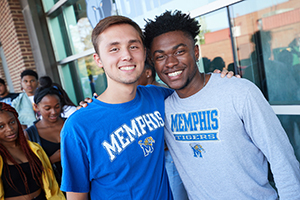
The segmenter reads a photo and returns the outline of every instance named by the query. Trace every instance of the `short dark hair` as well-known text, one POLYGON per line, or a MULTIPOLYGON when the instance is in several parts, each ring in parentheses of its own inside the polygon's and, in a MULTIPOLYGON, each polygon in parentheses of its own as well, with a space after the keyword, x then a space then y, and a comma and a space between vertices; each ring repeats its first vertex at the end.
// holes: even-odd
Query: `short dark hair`
POLYGON ((5 84, 5 83, 4 79, 0 78, 0 84, 6 85, 5 84))
POLYGON ((39 78, 39 83, 41 87, 50 87, 52 84, 53 83, 51 77, 47 76, 43 76, 39 78))
POLYGON ((99 22, 93 30, 92 35, 92 42, 95 50, 97 54, 99 54, 98 47, 98 36, 108 28, 111 26, 121 24, 127 24, 132 26, 138 33, 141 38, 142 42, 144 42, 144 36, 142 31, 138 24, 129 18, 123 16, 119 16, 115 15, 114 16, 110 16, 103 19, 99 21, 99 22))
POLYGON ((182 13, 181 11, 176 10, 172 13, 171 11, 167 11, 160 15, 155 17, 155 21, 151 20, 150 19, 146 20, 146 24, 144 29, 145 41, 145 46, 149 49, 150 49, 153 39, 158 36, 168 32, 175 31, 181 31, 183 32, 192 38, 196 43, 196 36, 199 34, 200 30, 200 26, 197 21, 193 18, 191 18, 189 14, 182 13))
POLYGON ((34 76, 38 81, 38 74, 34 71, 30 69, 28 69, 24 70, 21 74, 21 79, 25 76, 29 75, 32 76, 34 76))

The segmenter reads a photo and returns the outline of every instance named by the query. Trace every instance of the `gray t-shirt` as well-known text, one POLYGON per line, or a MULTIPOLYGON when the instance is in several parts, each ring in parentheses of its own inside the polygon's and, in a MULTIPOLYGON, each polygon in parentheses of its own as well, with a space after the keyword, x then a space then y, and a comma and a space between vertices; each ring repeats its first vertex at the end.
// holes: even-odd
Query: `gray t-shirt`
POLYGON ((175 92, 165 100, 166 111, 165 132, 166 142, 188 194, 190 200, 207 199, 211 200, 232 199, 264 199, 273 200, 278 198, 276 192, 268 182, 268 161, 269 161, 279 195, 281 199, 300 199, 300 181, 299 164, 294 155, 293 149, 286 134, 274 112, 257 87, 248 80, 235 78, 220 78, 220 75, 213 74, 205 87, 197 93, 187 98, 181 99, 175 92))

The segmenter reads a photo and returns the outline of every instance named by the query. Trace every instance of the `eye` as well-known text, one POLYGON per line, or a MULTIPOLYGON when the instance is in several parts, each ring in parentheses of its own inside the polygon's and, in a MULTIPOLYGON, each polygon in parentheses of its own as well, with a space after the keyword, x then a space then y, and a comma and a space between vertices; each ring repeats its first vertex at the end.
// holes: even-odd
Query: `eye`
POLYGON ((3 129, 5 127, 2 125, 0 125, 0 129, 3 129))
POLYGON ((132 50, 139 48, 136 46, 130 46, 130 49, 134 49, 132 50))
POLYGON ((186 51, 182 50, 179 50, 175 52, 175 55, 180 55, 184 53, 186 51))
POLYGON ((156 61, 160 61, 164 60, 166 56, 164 55, 157 55, 155 58, 156 61))
POLYGON ((13 120, 9 123, 14 124, 15 124, 15 120, 13 120))
POLYGON ((110 52, 116 52, 120 49, 116 48, 112 48, 111 47, 110 52))

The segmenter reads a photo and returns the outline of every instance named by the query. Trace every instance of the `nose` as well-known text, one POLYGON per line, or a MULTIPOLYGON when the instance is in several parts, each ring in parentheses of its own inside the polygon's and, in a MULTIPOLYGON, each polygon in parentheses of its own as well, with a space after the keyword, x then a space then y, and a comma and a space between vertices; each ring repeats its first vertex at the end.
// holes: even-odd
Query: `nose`
POLYGON ((13 131, 14 129, 13 125, 11 124, 10 123, 7 127, 7 131, 13 131))
POLYGON ((51 110, 51 114, 57 114, 57 113, 56 109, 51 109, 50 112, 51 110))
POLYGON ((125 49, 124 51, 123 49, 122 56, 122 60, 124 61, 128 61, 132 59, 132 55, 129 49, 125 49))
POLYGON ((179 62, 175 55, 171 54, 169 54, 166 59, 165 62, 165 66, 169 68, 171 68, 179 63, 179 62))

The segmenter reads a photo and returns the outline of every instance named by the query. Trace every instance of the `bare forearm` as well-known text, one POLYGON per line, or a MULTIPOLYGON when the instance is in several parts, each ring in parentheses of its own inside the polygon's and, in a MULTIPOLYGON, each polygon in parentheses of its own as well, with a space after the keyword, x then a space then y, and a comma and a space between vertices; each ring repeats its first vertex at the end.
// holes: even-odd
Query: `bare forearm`
POLYGON ((56 151, 53 155, 49 157, 49 159, 51 163, 55 163, 61 161, 61 158, 60 149, 56 151))
POLYGON ((67 192, 66 195, 67 195, 67 199, 70 200, 88 200, 88 193, 81 193, 67 192))

